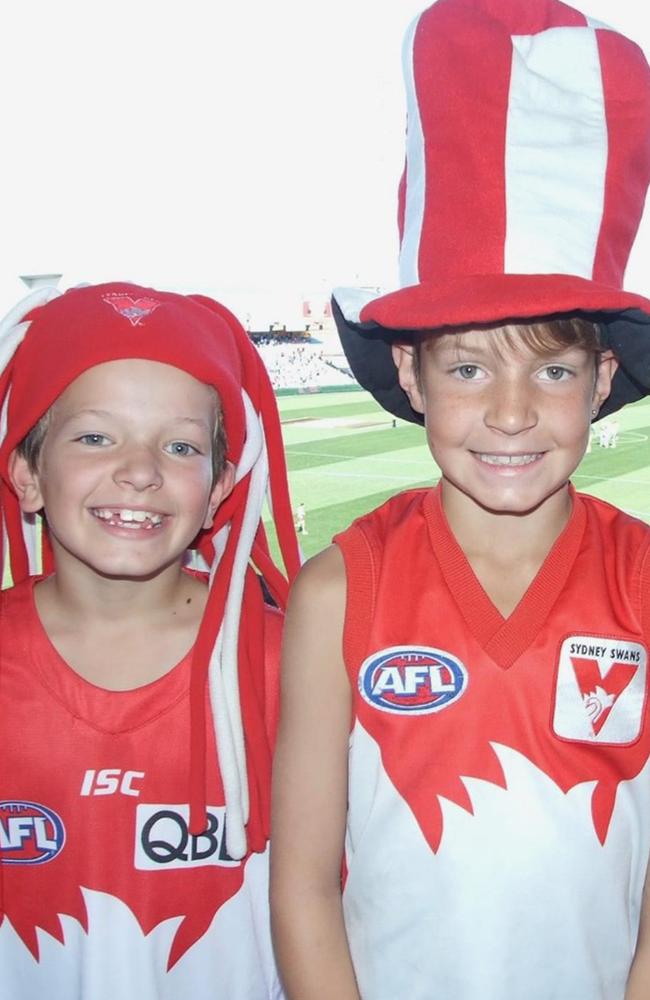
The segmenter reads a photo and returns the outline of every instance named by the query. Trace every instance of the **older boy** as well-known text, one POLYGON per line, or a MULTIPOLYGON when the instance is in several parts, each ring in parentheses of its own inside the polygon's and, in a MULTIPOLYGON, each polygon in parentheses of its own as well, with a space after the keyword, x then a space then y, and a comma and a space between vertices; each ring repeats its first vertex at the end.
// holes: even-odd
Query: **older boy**
POLYGON ((339 327, 356 374, 392 412, 425 422, 428 445, 442 475, 438 488, 403 493, 335 538, 337 544, 307 564, 296 585, 286 631, 286 676, 276 770, 272 895, 277 956, 289 998, 452 1000, 636 1000, 649 995, 650 913, 642 895, 650 847, 650 729, 646 711, 650 630, 650 532, 647 526, 594 499, 577 495, 569 482, 587 444, 590 420, 648 392, 650 302, 623 292, 619 283, 641 210, 650 170, 650 71, 636 46, 560 3, 441 0, 418 18, 408 36, 405 56, 409 101, 406 172, 401 192, 403 288, 354 310, 351 296, 339 295, 339 327))
POLYGON ((248 567, 251 552, 282 600, 282 579, 271 563, 259 520, 268 470, 264 426, 271 431, 274 507, 291 573, 297 561, 272 392, 259 358, 235 318, 213 301, 119 283, 82 288, 14 312, 2 330, 6 435, 0 449, 3 519, 15 586, 2 594, 0 681, 0 845, 3 920, 0 929, 0 983, 12 1000, 41 997, 85 1000, 223 997, 252 999, 280 996, 270 947, 265 882, 273 673, 265 674, 264 643, 271 672, 278 622, 264 607, 258 582, 248 567), (35 513, 43 512, 44 575, 34 577, 25 543, 35 513), (186 570, 188 549, 197 548, 212 576, 186 570))

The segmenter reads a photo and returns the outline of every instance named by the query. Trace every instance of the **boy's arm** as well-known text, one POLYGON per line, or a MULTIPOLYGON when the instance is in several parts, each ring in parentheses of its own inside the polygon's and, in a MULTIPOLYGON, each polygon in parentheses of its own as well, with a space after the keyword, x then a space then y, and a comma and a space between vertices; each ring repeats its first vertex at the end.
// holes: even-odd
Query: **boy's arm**
POLYGON ((650 871, 647 876, 644 889, 640 923, 637 945, 625 994, 625 1000, 650 1000, 650 871))
POLYGON ((332 546, 308 562, 302 569, 293 588, 286 620, 283 650, 281 717, 274 767, 273 813, 271 845, 271 900, 272 926, 277 959, 288 1000, 359 1000, 342 916, 341 872, 347 805, 347 759, 352 696, 341 653, 346 592, 344 563, 340 551, 332 546))

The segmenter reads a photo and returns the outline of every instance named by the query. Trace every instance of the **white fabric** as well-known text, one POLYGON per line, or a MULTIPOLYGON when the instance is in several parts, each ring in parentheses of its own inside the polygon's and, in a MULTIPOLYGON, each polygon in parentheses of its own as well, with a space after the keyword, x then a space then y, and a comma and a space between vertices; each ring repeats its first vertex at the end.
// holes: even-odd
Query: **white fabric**
POLYGON ((350 806, 346 852, 348 875, 344 897, 346 927, 362 996, 376 1000, 453 998, 459 1000, 623 1000, 622 984, 635 946, 639 893, 632 888, 643 884, 648 847, 648 830, 638 818, 646 814, 650 764, 633 781, 621 783, 605 846, 598 841, 591 813, 593 782, 579 784, 566 793, 521 753, 503 745, 492 744, 504 772, 506 787, 472 777, 462 777, 473 807, 470 811, 442 798, 444 834, 437 854, 431 851, 412 812, 386 775, 377 744, 357 721, 353 732, 350 762, 350 806), (408 962, 396 964, 394 939, 408 941, 408 962), (506 970, 507 981, 495 981, 494 968, 506 970), (535 871, 530 868, 531 842, 539 862, 535 871), (531 961, 531 954, 540 957, 539 940, 544 940, 544 961, 531 961), (376 946, 384 936, 388 947, 376 946))
POLYGON ((219 909, 207 930, 169 971, 165 971, 170 950, 183 915, 160 922, 145 935, 135 915, 121 899, 105 893, 82 889, 88 917, 87 932, 75 918, 61 913, 63 944, 44 931, 38 931, 40 960, 34 958, 7 919, 0 925, 0 997, 6 1000, 146 1000, 278 1000, 283 996, 275 971, 268 930, 267 852, 249 857, 241 889, 219 909))
POLYGON ((236 473, 237 482, 252 469, 243 521, 236 551, 223 621, 209 665, 209 694, 215 726, 215 734, 228 816, 227 835, 227 849, 232 858, 242 858, 246 852, 246 837, 245 826, 249 816, 248 780, 238 678, 238 647, 241 606, 245 577, 254 538, 260 518, 268 481, 268 462, 264 437, 260 420, 247 393, 241 390, 246 417, 246 442, 236 473))
POLYGON ((406 182, 404 228, 400 251, 399 262, 400 283, 403 287, 419 284, 419 269, 418 260, 424 213, 424 205, 426 189, 426 173, 424 137, 415 88, 413 58, 414 37, 419 23, 419 17, 413 20, 406 33, 403 51, 403 66, 406 89, 407 112, 406 159, 406 182))
POLYGON ((596 33, 592 28, 554 28, 533 36, 514 36, 506 141, 506 216, 505 273, 562 273, 591 278, 603 211, 608 148, 603 88, 596 33))

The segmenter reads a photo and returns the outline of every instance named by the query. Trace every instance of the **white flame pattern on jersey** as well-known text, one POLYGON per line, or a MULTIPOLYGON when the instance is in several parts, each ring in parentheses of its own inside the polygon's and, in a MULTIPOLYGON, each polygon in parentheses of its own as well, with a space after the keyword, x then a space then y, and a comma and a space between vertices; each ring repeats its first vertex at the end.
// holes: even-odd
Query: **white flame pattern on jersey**
POLYGON ((0 927, 0 996, 28 1000, 154 1000, 282 1000, 271 950, 267 896, 268 853, 252 855, 246 864, 244 882, 239 892, 220 907, 206 933, 187 951, 167 974, 166 969, 169 953, 182 916, 162 921, 146 936, 126 903, 111 895, 86 889, 82 890, 88 914, 88 934, 76 919, 60 914, 64 944, 42 931, 38 931, 40 958, 37 962, 6 919, 0 927))
POLYGON ((357 721, 353 733, 350 760, 350 809, 346 849, 349 872, 344 897, 347 929, 363 1000, 431 1000, 433 995, 461 1000, 521 1000, 571 1000, 596 996, 603 1000, 622 1000, 637 933, 641 895, 649 849, 649 834, 646 820, 650 763, 633 781, 621 783, 605 845, 600 845, 590 809, 595 782, 583 782, 565 794, 556 783, 522 754, 504 745, 492 744, 506 777, 506 789, 483 779, 462 778, 472 802, 473 814, 442 797, 443 833, 438 854, 432 853, 407 802, 399 795, 383 769, 379 747, 357 721))

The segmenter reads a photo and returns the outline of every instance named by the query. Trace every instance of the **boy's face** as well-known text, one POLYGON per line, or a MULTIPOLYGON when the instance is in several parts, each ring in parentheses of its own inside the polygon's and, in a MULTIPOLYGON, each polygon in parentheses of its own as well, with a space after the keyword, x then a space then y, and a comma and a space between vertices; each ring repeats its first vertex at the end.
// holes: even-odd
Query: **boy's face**
POLYGON ((209 527, 216 509, 233 484, 231 467, 213 484, 212 453, 216 408, 215 392, 182 370, 154 361, 130 359, 101 364, 80 375, 55 402, 36 471, 30 470, 25 459, 14 455, 12 473, 24 512, 45 511, 58 569, 89 570, 104 577, 137 578, 153 576, 182 560, 185 551, 202 527, 209 527))
POLYGON ((616 363, 611 355, 604 355, 596 371, 594 355, 581 347, 560 348, 548 354, 523 343, 512 346, 498 329, 445 334, 429 337, 421 346, 419 379, 413 367, 413 346, 396 344, 393 351, 402 384, 414 408, 424 414, 429 447, 443 475, 443 485, 448 494, 463 494, 488 512, 524 514, 534 510, 564 487, 585 452, 592 412, 608 395, 616 363))

